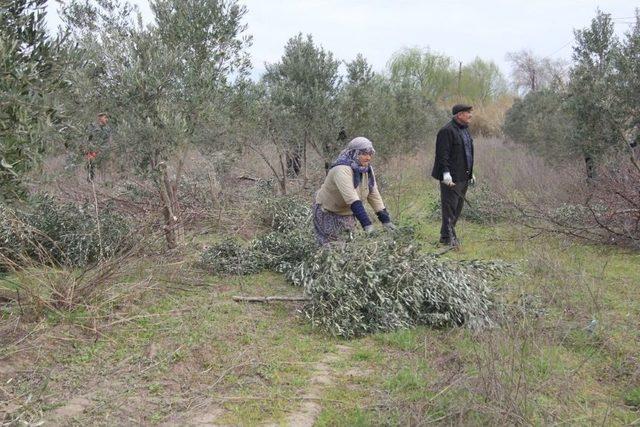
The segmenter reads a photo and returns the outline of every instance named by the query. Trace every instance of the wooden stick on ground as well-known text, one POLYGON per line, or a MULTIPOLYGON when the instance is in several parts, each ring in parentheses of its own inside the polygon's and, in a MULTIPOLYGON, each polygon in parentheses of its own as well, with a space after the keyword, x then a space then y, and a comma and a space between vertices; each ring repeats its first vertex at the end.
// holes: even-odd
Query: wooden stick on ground
POLYGON ((274 301, 287 301, 291 302, 308 301, 311 299, 303 296, 295 296, 291 297, 287 296, 276 296, 260 297, 238 296, 233 296, 232 299, 237 302, 255 302, 266 303, 274 301))

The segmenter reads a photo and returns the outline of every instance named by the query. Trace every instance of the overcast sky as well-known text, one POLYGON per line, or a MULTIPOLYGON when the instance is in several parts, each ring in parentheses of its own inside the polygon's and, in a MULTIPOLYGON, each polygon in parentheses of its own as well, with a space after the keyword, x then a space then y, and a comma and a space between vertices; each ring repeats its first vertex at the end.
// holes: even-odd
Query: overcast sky
MULTIPOLYGON (((640 7, 640 2, 630 0, 421 0, 238 0, 249 8, 245 20, 248 25, 248 33, 253 35, 253 45, 250 49, 254 69, 253 76, 260 76, 264 70, 264 63, 278 62, 287 40, 299 32, 313 35, 315 42, 333 53, 337 59, 349 61, 359 53, 363 54, 376 71, 382 71, 393 53, 404 47, 421 47, 453 57, 457 61, 469 62, 478 57, 496 62, 507 76, 511 70, 505 58, 506 52, 530 49, 537 55, 569 60, 571 56, 574 30, 588 26, 598 7, 613 16, 617 33, 621 35, 630 29, 636 7, 640 7)), ((146 0, 135 0, 148 21, 151 15, 146 0)))

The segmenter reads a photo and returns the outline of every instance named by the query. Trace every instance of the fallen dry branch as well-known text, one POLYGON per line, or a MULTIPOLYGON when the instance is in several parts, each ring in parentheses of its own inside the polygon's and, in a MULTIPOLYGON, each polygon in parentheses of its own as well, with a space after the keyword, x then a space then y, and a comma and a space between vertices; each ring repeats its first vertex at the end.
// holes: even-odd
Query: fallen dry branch
POLYGON ((311 301, 309 297, 299 296, 290 297, 288 296, 277 296, 259 297, 237 296, 232 296, 233 300, 237 302, 254 302, 267 303, 275 301, 301 302, 311 301))

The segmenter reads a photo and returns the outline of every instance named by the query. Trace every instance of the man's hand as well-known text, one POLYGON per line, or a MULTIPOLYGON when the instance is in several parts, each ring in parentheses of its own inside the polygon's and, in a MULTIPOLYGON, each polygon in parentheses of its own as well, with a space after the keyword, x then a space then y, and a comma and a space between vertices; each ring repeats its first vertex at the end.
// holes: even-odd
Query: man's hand
POLYGON ((372 225, 368 225, 364 227, 365 234, 366 233, 368 235, 372 234, 374 231, 374 226, 372 225))
POLYGON ((475 175, 473 173, 472 176, 469 182, 471 186, 475 186, 477 182, 476 179, 475 175))
POLYGON ((451 175, 448 171, 443 174, 443 178, 442 183, 445 185, 450 187, 455 186, 455 184, 452 179, 451 175))
POLYGON ((392 222, 382 223, 384 229, 388 231, 394 231, 398 228, 392 222))

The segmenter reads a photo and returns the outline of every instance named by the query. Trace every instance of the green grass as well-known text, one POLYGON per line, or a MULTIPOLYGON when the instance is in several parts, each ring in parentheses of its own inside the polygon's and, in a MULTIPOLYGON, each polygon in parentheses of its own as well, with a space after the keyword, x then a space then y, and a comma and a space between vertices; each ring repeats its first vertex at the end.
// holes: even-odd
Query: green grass
POLYGON ((377 413, 358 408, 350 409, 343 409, 329 408, 323 410, 316 421, 315 425, 319 427, 340 426, 367 427, 367 426, 378 425, 393 424, 391 419, 381 420, 377 413))
MULTIPOLYGON (((297 315, 295 304, 241 304, 231 301, 232 295, 297 295, 301 291, 286 284, 280 274, 266 273, 242 277, 200 276, 206 285, 183 289, 164 289, 160 286, 125 305, 92 328, 91 313, 81 309, 63 315, 54 313, 44 337, 63 337, 24 354, 37 361, 37 368, 15 378, 6 386, 15 395, 31 393, 33 397, 23 419, 34 422, 51 417, 52 412, 77 395, 89 396, 93 405, 69 422, 78 424, 138 423, 143 424, 180 424, 207 411, 218 411, 217 423, 251 425, 270 422, 282 423, 303 404, 300 398, 310 386, 315 365, 329 356, 332 382, 322 387, 321 412, 315 423, 321 426, 436 424, 630 424, 637 421, 640 402, 637 366, 640 349, 640 333, 637 321, 640 316, 640 255, 609 247, 581 244, 556 236, 537 236, 528 230, 504 224, 490 226, 463 221, 457 227, 464 249, 444 255, 453 259, 499 259, 515 263, 518 273, 496 283, 497 298, 504 303, 508 319, 492 330, 473 332, 463 329, 439 330, 420 328, 373 335, 348 342, 318 333, 297 315), (586 329, 592 319, 598 320, 595 329, 586 329), (343 354, 339 346, 348 346, 351 350, 343 354)), ((397 196, 397 206, 404 206, 401 218, 410 218, 427 251, 435 249, 440 224, 427 215, 436 193, 415 186, 397 196)), ((139 268, 138 279, 147 270, 139 268)), ((166 281, 172 277, 167 268, 166 281)))
POLYGON ((394 348, 399 350, 408 351, 414 350, 419 345, 418 341, 420 329, 407 329, 405 330, 401 330, 388 333, 378 334, 374 335, 374 340, 380 344, 394 348))
POLYGON ((635 387, 624 394, 624 400, 625 404, 633 408, 640 409, 640 387, 635 387))

